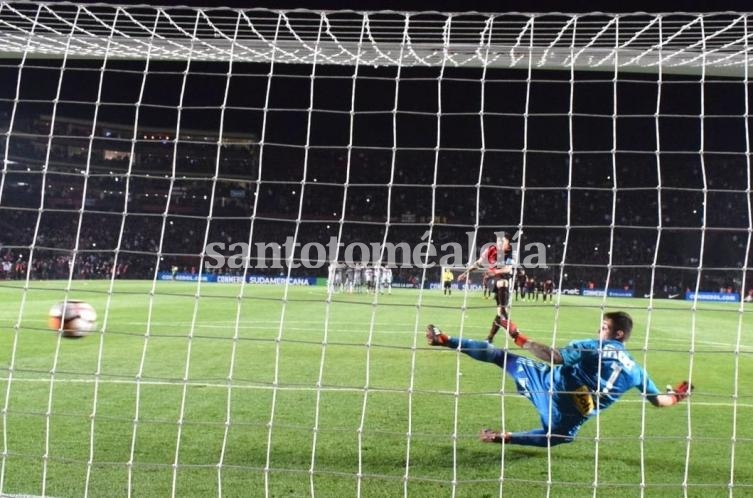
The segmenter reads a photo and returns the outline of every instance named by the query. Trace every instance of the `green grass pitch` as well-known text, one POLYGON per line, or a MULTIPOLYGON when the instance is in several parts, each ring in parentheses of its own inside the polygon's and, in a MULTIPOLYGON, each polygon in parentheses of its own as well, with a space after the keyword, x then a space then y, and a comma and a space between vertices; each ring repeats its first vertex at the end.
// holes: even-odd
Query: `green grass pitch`
POLYGON ((494 314, 493 304, 476 293, 442 296, 440 291, 394 290, 392 295, 375 296, 336 294, 330 304, 324 287, 295 288, 244 286, 226 285, 159 282, 151 295, 152 282, 116 281, 107 307, 109 282, 73 281, 70 296, 94 304, 105 330, 80 340, 61 339, 45 327, 48 308, 64 297, 64 282, 7 282, 0 286, 0 399, 3 449, 0 494, 109 497, 120 496, 300 496, 429 497, 542 496, 567 497, 592 496, 607 497, 642 496, 731 496, 751 496, 753 485, 753 314, 734 305, 702 304, 694 312, 690 302, 654 301, 651 313, 648 300, 563 297, 560 308, 539 302, 513 302, 512 317, 532 340, 562 346, 571 340, 595 337, 602 308, 628 310, 637 322, 629 348, 659 386, 691 378, 697 389, 689 403, 661 410, 644 403, 636 390, 584 427, 576 443, 545 449, 480 444, 476 434, 484 427, 525 430, 538 426, 538 415, 496 366, 480 363, 454 351, 427 347, 423 336, 426 323, 434 323, 452 333, 483 339, 494 314))

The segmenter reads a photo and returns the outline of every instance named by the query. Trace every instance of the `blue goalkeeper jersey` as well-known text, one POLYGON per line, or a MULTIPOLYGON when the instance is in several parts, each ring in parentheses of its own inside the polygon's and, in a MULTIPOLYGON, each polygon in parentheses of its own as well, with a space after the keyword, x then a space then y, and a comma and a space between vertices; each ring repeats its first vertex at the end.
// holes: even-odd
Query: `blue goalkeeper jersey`
POLYGON ((643 367, 636 363, 621 341, 609 340, 604 341, 594 340, 581 340, 572 342, 559 350, 563 360, 559 375, 555 376, 555 390, 571 393, 578 410, 583 416, 591 416, 598 410, 606 409, 631 388, 636 388, 642 391, 645 386, 647 396, 662 394, 643 367))
POLYGON ((477 360, 496 364, 513 378, 518 392, 530 400, 539 414, 543 428, 523 433, 511 433, 511 443, 538 446, 554 445, 572 441, 583 424, 590 418, 611 405, 629 389, 636 388, 650 396, 661 394, 644 369, 634 361, 621 342, 592 340, 575 341, 559 350, 564 363, 554 365, 515 354, 485 342, 464 338, 448 337, 446 346, 460 351, 477 360), (557 438, 549 439, 549 430, 557 438))

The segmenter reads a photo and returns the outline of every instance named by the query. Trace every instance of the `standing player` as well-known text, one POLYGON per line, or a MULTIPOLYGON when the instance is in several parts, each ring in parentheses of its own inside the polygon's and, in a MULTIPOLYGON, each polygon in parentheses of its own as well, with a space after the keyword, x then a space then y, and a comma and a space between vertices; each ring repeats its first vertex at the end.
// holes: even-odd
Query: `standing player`
POLYGON ((328 267, 327 288, 329 293, 335 293, 336 289, 335 277, 338 271, 337 265, 334 263, 330 263, 328 267))
POLYGON ((334 293, 342 292, 343 288, 343 268, 337 263, 330 263, 328 270, 328 284, 329 292, 334 293))
POLYGON ((585 422, 613 404, 629 389, 645 390, 646 398, 655 407, 673 406, 690 395, 692 387, 688 382, 682 382, 673 390, 663 395, 643 367, 636 363, 623 344, 629 339, 632 328, 632 318, 625 312, 604 313, 598 339, 573 341, 566 347, 557 349, 530 340, 511 322, 503 319, 503 324, 516 345, 528 351, 541 361, 535 361, 495 347, 485 342, 450 337, 433 325, 428 326, 426 335, 429 345, 457 349, 479 361, 493 363, 506 370, 515 382, 517 391, 533 403, 540 417, 542 428, 523 432, 503 432, 487 429, 480 431, 481 442, 547 447, 572 442, 585 422))
POLYGON ((482 278, 483 296, 484 299, 488 299, 495 294, 495 279, 485 272, 482 278))
POLYGON ((393 274, 392 269, 386 265, 383 267, 381 280, 383 289, 387 289, 388 294, 391 294, 392 288, 393 274))
POLYGON ((375 293, 383 294, 382 283, 382 277, 383 269, 381 265, 377 264, 373 267, 374 292, 375 293))
POLYGON ((356 263, 354 268, 353 275, 353 285, 357 294, 361 293, 363 289, 363 267, 361 263, 356 263))
POLYGON ((451 287, 454 277, 450 269, 449 268, 445 268, 442 274, 443 290, 443 295, 451 295, 451 287))
POLYGON ((547 278, 543 284, 543 301, 546 302, 548 295, 550 302, 553 302, 553 292, 554 284, 551 278, 547 278))
POLYGON ((375 281, 374 283, 375 274, 374 267, 367 264, 365 264, 363 268, 363 280, 366 288, 366 292, 371 293, 376 290, 375 281))
POLYGON ((525 300, 525 286, 527 277, 524 268, 519 268, 515 277, 515 283, 514 287, 515 293, 515 301, 517 301, 520 293, 521 298, 525 300))
POLYGON ((496 233, 496 242, 483 250, 478 260, 474 263, 459 276, 457 280, 462 281, 469 277, 470 272, 480 268, 486 268, 488 277, 494 282, 494 293, 497 306, 497 311, 486 340, 491 343, 501 326, 500 320, 508 317, 506 309, 509 303, 510 280, 513 272, 512 248, 508 232, 501 231, 496 233))
POLYGON ((352 294, 354 289, 354 281, 355 269, 352 265, 348 265, 345 271, 345 288, 348 294, 352 294))
POLYGON ((526 283, 526 292, 528 300, 533 300, 535 296, 535 290, 536 284, 535 279, 533 276, 529 276, 526 283))

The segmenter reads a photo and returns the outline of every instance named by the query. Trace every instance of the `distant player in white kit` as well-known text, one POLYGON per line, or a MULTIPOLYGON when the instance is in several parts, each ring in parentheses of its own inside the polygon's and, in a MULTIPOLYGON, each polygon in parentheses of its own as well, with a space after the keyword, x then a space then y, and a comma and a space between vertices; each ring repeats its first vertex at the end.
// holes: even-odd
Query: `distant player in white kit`
POLYGON ((384 291, 385 288, 388 294, 391 294, 393 277, 393 273, 390 267, 385 265, 382 269, 381 274, 381 282, 382 294, 384 291))

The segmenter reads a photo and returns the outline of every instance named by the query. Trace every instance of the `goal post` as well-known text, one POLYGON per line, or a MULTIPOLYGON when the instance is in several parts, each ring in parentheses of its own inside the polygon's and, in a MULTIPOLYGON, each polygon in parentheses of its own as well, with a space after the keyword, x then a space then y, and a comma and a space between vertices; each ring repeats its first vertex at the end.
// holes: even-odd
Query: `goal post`
MULTIPOLYGON (((745 420, 752 414, 751 245, 753 238, 750 127, 751 13, 521 13, 247 9, 2 1, 0 7, 0 290, 0 496, 466 496, 657 495, 746 496, 753 488, 753 433, 745 420), (483 340, 497 321, 492 291, 483 291, 483 268, 459 286, 459 276, 499 241, 502 230, 509 235, 516 273, 510 284, 509 316, 531 339, 554 348, 597 336, 605 312, 625 309, 636 323, 629 349, 660 386, 686 380, 697 388, 684 405, 656 413, 643 392, 633 391, 609 411, 595 413, 571 445, 534 448, 479 443, 478 430, 524 431, 541 425, 538 416, 503 369, 475 362, 460 351, 426 347, 425 329, 431 323, 455 337, 483 340), (75 341, 47 329, 48 310, 58 302, 90 303, 100 319, 95 332, 75 341), (444 271, 451 273, 453 293, 441 293, 444 271)), ((529 355, 501 332, 494 346, 529 355)))

